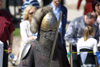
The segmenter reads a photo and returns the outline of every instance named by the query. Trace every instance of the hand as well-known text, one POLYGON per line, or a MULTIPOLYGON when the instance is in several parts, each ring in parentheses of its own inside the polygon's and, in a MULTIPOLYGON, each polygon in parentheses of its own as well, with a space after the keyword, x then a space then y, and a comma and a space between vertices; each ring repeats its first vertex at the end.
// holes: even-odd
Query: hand
POLYGON ((8 49, 7 53, 10 54, 12 53, 12 45, 9 45, 7 51, 8 49))
POLYGON ((34 40, 34 37, 33 36, 29 36, 29 39, 34 40))

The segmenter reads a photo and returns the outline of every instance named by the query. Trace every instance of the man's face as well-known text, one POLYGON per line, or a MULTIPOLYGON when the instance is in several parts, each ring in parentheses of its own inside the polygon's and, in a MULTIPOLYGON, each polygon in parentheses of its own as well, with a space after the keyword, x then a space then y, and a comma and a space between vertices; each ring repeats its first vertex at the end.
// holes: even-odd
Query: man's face
POLYGON ((95 23, 96 23, 96 16, 97 16, 95 12, 92 12, 91 15, 92 15, 91 18, 88 18, 88 16, 86 16, 86 23, 91 26, 95 23), (95 17, 92 17, 93 16, 95 17))
POLYGON ((99 13, 100 13, 100 2, 96 4, 95 7, 95 11, 99 13))
POLYGON ((54 0, 52 1, 56 4, 60 4, 61 2, 61 0, 54 0))
POLYGON ((0 10, 2 7, 2 0, 0 0, 0 10))
POLYGON ((93 18, 89 19, 88 20, 88 25, 92 26, 95 22, 96 24, 96 20, 93 18))

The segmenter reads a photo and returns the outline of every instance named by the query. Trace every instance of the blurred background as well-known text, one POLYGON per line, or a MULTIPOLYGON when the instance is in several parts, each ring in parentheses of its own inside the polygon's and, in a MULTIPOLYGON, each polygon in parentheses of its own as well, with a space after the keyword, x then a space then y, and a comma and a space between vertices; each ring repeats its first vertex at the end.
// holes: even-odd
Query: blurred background
MULTIPOLYGON (((22 4, 23 6, 23 0, 3 0, 3 4, 2 8, 7 11, 8 11, 12 18, 14 24, 15 24, 20 22, 21 8, 22 4)), ((82 0, 81 5, 79 10, 76 9, 77 7, 78 0, 62 0, 62 2, 61 3, 67 7, 68 11, 68 20, 66 21, 70 21, 74 18, 78 16, 83 15, 84 8, 85 4, 85 0, 82 0), (78 13, 78 14, 77 15, 77 13, 78 13)), ((52 0, 38 0, 39 4, 40 2, 40 7, 42 7, 49 4, 52 0)))

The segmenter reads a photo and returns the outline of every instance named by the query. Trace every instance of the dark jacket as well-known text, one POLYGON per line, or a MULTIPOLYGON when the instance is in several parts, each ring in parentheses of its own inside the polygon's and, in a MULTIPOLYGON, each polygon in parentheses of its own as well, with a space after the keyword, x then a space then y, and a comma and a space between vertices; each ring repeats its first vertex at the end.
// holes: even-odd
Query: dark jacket
MULTIPOLYGON (((67 22, 67 8, 65 6, 61 5, 62 16, 61 20, 62 22, 62 27, 61 25, 62 29, 61 35, 63 36, 61 36, 62 38, 62 40, 64 44, 64 40, 65 30, 67 22)), ((49 6, 53 6, 51 5, 52 3, 52 1, 49 5, 49 6)))

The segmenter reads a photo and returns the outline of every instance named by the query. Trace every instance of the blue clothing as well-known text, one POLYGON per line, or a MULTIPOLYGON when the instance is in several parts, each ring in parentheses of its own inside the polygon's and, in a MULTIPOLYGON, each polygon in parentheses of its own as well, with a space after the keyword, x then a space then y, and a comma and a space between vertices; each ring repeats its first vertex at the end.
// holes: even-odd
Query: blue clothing
POLYGON ((36 7, 37 8, 39 8, 39 4, 37 0, 26 0, 23 4, 22 9, 21 22, 23 21, 23 12, 25 8, 29 5, 32 5, 36 7))
POLYGON ((58 20, 59 20, 59 16, 61 11, 62 11, 62 16, 59 28, 58 32, 60 33, 61 37, 60 38, 63 44, 64 43, 65 45, 64 37, 65 33, 65 29, 67 22, 67 8, 60 4, 58 8, 55 7, 52 2, 48 5, 53 7, 53 12, 57 19, 58 20))
MULTIPOLYGON (((53 4, 52 2, 51 4, 53 8, 52 12, 53 12, 57 19, 58 22, 59 20, 59 18, 61 10, 61 3, 57 9, 53 4)), ((62 22, 60 22, 59 28, 58 32, 61 32, 61 28, 62 22)))

